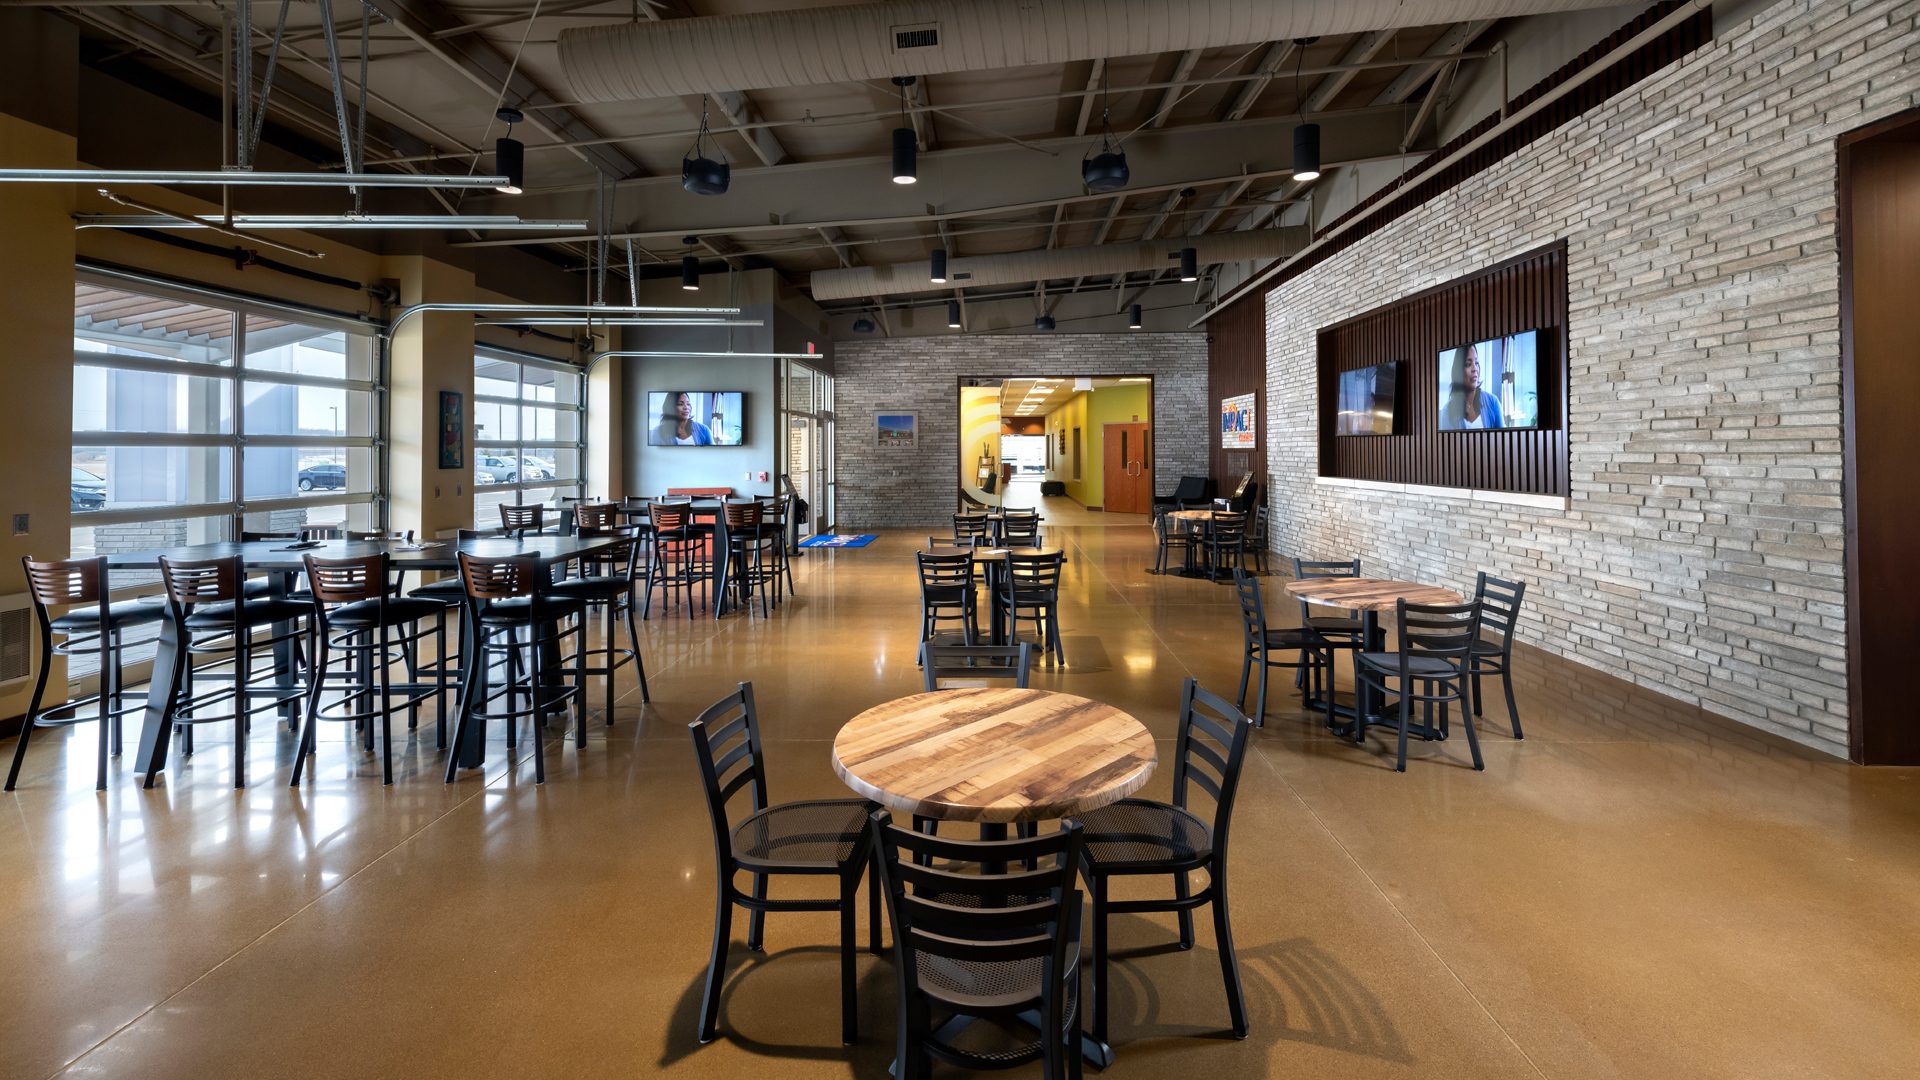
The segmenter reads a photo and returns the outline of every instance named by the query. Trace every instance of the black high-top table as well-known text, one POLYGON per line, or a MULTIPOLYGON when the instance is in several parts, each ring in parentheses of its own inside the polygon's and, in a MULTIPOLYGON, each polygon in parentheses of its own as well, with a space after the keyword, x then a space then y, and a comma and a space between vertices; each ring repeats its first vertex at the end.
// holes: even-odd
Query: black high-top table
MULTIPOLYGON (((307 546, 281 540, 214 543, 107 555, 109 570, 151 570, 161 557, 181 561, 239 557, 246 571, 271 573, 277 595, 286 595, 293 577, 304 570, 304 557, 351 558, 386 553, 394 570, 457 571, 458 553, 495 558, 515 556, 530 557, 547 566, 579 558, 616 545, 617 539, 535 534, 521 538, 505 537, 433 542, 410 546, 397 541, 325 541, 307 546)), ((173 725, 174 704, 185 670, 175 665, 180 629, 171 618, 162 621, 141 734, 136 771, 146 775, 147 787, 164 767, 173 725)), ((477 723, 454 751, 462 768, 480 767, 484 761, 485 730, 477 723)), ((291 641, 275 645, 277 666, 283 674, 291 672, 291 641)), ((278 624, 274 634, 286 633, 287 624, 278 624)))

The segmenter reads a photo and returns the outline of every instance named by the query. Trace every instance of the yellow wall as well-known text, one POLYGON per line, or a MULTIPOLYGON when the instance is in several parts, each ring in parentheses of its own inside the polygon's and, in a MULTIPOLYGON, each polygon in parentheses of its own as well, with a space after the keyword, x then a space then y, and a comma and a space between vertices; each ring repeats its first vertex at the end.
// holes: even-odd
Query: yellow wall
POLYGON ((1087 508, 1102 508, 1104 501, 1104 425, 1112 423, 1151 422, 1150 384, 1128 384, 1078 393, 1046 416, 1052 466, 1048 470, 1047 478, 1062 481, 1069 497, 1087 508), (1073 430, 1076 426, 1082 430, 1082 467, 1080 480, 1073 479, 1072 461, 1073 430), (1066 432, 1066 452, 1060 453, 1060 434, 1066 432))
POLYGON ((983 503, 990 504, 998 503, 998 492, 989 494, 979 485, 978 470, 982 454, 990 455, 994 470, 999 469, 999 441, 1001 424, 999 387, 960 387, 960 482, 962 491, 983 503))

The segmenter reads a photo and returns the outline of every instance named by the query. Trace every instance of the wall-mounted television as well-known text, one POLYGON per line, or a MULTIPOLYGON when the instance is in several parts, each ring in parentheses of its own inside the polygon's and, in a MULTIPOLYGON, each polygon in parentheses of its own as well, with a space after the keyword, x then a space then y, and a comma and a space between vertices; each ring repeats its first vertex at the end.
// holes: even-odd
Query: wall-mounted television
POLYGON ((1393 361, 1341 372, 1335 433, 1339 435, 1391 435, 1395 433, 1398 419, 1398 386, 1402 361, 1393 361))
POLYGON ((1438 366, 1438 429, 1444 431, 1520 429, 1536 428, 1540 421, 1538 330, 1527 331, 1441 351, 1438 366))
POLYGON ((648 394, 649 417, 648 444, 655 446, 738 446, 744 444, 744 393, 736 391, 699 392, 685 391, 655 391, 648 394))

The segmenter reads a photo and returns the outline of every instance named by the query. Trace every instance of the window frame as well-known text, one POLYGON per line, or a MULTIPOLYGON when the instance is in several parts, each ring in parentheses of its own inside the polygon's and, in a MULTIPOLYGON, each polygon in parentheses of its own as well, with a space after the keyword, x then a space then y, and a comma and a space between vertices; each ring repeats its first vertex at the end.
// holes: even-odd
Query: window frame
POLYGON ((569 497, 562 493, 570 488, 576 502, 584 493, 587 444, 588 372, 581 364, 535 353, 477 342, 473 351, 476 368, 481 362, 515 365, 516 397, 473 392, 471 417, 478 417, 481 404, 515 409, 515 439, 481 439, 476 425, 473 430, 469 468, 477 470, 482 454, 505 457, 519 465, 514 482, 481 483, 476 472, 472 487, 472 519, 479 528, 480 497, 510 492, 518 494, 530 490, 553 490, 558 501, 569 497), (574 378, 575 392, 572 400, 541 401, 527 396, 526 370, 530 367, 562 373, 574 378), (572 451, 574 476, 529 481, 523 474, 528 450, 572 451), (572 440, 528 438, 525 409, 550 409, 557 415, 572 412, 574 433, 572 440))

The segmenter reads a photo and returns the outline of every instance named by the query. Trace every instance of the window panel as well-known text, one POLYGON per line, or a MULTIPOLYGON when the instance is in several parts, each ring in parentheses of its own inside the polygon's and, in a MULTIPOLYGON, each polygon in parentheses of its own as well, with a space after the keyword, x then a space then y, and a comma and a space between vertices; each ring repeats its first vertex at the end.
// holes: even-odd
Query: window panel
POLYGON ((532 443, 578 443, 580 438, 580 413, 573 409, 559 409, 528 405, 522 408, 520 429, 524 441, 532 443))
POLYGON ((519 409, 511 405, 482 401, 474 403, 474 438, 476 442, 486 442, 497 441, 510 442, 519 440, 519 409))
POLYGON ((244 498, 248 501, 291 497, 318 498, 371 491, 374 486, 374 458, 372 448, 253 446, 245 453, 244 498))
POLYGON ((475 524, 484 528, 496 524, 500 504, 541 502, 555 504, 563 497, 578 497, 583 425, 581 400, 582 378, 578 370, 487 354, 475 358, 475 397, 498 397, 504 401, 476 400, 474 407, 475 524))
POLYGON ((192 363, 230 364, 233 358, 234 312, 190 302, 125 291, 79 281, 75 290, 74 346, 77 351, 163 359, 192 363))
POLYGON ((72 488, 69 505, 74 514, 100 510, 126 510, 178 505, 192 505, 232 501, 232 454, 226 447, 178 447, 144 445, 115 447, 77 446, 72 449, 72 488))
POLYGON ((224 434, 232 431, 231 378, 112 368, 77 362, 74 373, 72 430, 131 433, 224 434))
POLYGON ((306 325, 264 315, 248 314, 245 318, 246 340, 245 366, 250 369, 321 378, 367 380, 372 376, 372 352, 370 336, 306 325))
POLYGON ((248 381, 244 390, 244 425, 249 435, 325 437, 346 435, 365 436, 372 432, 374 402, 372 393, 336 387, 248 381))

